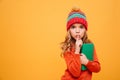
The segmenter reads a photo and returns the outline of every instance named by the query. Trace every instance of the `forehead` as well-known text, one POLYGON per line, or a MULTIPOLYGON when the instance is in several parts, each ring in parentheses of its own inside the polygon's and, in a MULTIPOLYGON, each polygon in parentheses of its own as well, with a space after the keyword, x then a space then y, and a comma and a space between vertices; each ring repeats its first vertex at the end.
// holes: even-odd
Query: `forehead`
POLYGON ((75 23, 71 26, 80 26, 84 24, 79 23, 75 23))

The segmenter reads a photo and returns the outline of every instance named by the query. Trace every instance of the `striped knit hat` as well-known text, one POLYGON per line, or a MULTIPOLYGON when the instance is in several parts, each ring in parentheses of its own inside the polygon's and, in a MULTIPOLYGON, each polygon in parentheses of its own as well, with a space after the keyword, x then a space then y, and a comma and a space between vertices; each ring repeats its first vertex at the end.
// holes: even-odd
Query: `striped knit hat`
POLYGON ((85 14, 78 8, 73 8, 71 12, 69 14, 67 20, 67 31, 70 29, 71 25, 75 23, 79 23, 83 24, 86 30, 87 30, 88 24, 87 23, 85 14))

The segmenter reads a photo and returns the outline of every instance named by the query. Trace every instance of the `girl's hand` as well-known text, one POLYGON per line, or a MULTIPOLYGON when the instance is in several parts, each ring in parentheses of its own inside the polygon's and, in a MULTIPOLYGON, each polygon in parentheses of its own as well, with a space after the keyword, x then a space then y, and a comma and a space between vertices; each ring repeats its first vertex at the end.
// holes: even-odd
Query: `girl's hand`
POLYGON ((75 53, 78 54, 79 54, 81 46, 82 46, 83 42, 81 39, 77 38, 76 40, 75 47, 75 53))
POLYGON ((87 58, 84 54, 81 54, 80 56, 81 64, 86 65, 89 61, 87 58))

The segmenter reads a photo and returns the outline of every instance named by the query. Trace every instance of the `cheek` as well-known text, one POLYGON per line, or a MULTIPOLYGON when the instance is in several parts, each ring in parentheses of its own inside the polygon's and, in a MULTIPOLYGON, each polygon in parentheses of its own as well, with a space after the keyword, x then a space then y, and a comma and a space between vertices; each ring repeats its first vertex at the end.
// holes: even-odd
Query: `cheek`
POLYGON ((72 31, 71 36, 74 37, 75 35, 74 31, 73 33, 72 31))
POLYGON ((70 34, 73 35, 75 34, 75 31, 74 30, 70 30, 70 34))
POLYGON ((82 31, 81 34, 82 39, 85 34, 85 31, 82 31))
POLYGON ((70 31, 70 35, 74 38, 75 38, 75 32, 74 31, 70 31))

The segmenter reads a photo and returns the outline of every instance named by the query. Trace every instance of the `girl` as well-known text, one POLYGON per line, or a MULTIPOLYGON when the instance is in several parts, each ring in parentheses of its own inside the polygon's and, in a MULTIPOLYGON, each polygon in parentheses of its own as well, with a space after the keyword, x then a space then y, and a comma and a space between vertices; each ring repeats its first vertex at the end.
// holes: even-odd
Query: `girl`
POLYGON ((61 47, 63 52, 62 56, 63 55, 66 62, 67 68, 65 71, 65 73, 61 78, 61 80, 91 80, 92 76, 92 72, 99 72, 100 70, 100 64, 97 57, 95 49, 94 50, 93 57, 93 61, 91 61, 88 59, 87 58, 84 54, 80 53, 81 45, 82 47, 83 43, 92 43, 88 38, 86 31, 87 31, 88 27, 85 14, 79 9, 75 8, 74 7, 70 13, 69 13, 67 21, 67 35, 64 42, 62 42, 62 47, 61 47), (81 65, 85 65, 87 68, 87 70, 81 70, 81 65))

